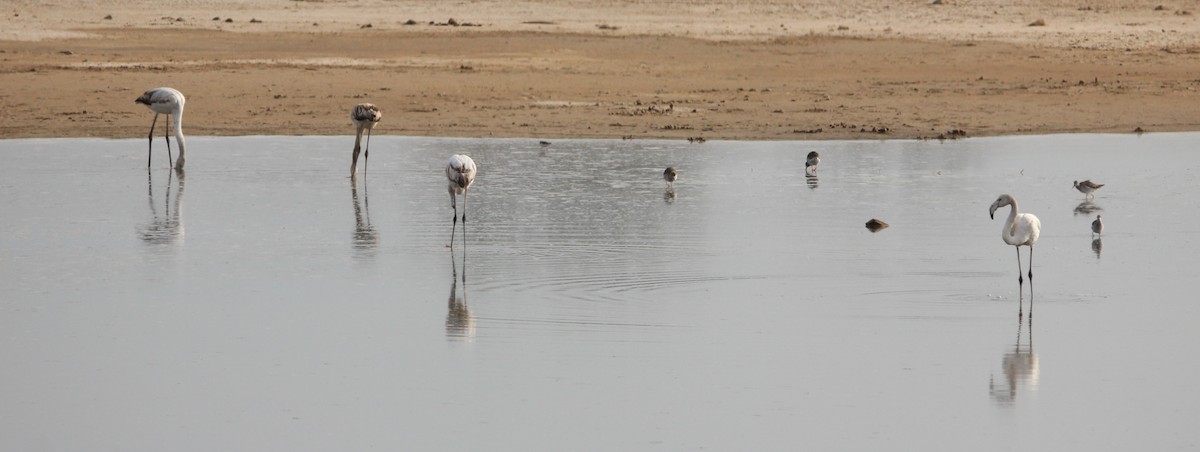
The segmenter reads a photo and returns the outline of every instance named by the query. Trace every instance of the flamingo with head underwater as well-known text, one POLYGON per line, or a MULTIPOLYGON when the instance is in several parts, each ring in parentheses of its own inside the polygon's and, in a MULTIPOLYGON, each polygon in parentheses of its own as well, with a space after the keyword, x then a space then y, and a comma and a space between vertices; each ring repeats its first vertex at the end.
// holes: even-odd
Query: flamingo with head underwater
MULTIPOLYGON (((174 128, 176 141, 179 147, 180 155, 173 166, 177 170, 182 170, 185 163, 185 142, 182 130, 182 116, 185 104, 185 97, 180 91, 166 86, 149 90, 136 99, 135 103, 143 104, 155 112, 148 138, 149 142, 148 153, 148 168, 150 164, 150 159, 152 147, 154 128, 159 114, 165 114, 174 118, 174 128)), ((170 159, 170 141, 165 130, 164 138, 167 143, 168 153, 170 159)), ((170 125, 164 123, 164 130, 170 125)))

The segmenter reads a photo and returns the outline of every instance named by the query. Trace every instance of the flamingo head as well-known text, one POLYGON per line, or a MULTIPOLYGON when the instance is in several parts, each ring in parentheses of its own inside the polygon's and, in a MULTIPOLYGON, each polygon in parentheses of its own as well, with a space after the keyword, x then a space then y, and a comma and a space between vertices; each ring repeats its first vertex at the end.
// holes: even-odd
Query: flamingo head
POLYGON ((1008 206, 1012 204, 1013 200, 1011 196, 1007 194, 1001 194, 991 205, 989 211, 989 217, 994 220, 994 212, 1001 207, 1008 206))

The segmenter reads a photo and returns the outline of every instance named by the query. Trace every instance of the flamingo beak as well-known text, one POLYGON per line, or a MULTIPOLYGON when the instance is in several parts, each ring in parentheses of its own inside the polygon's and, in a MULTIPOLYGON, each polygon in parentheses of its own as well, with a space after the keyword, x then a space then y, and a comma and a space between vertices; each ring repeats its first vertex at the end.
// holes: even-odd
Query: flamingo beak
POLYGON ((996 211, 998 207, 996 203, 993 203, 990 207, 989 211, 989 215, 990 219, 994 220, 994 212, 996 211))

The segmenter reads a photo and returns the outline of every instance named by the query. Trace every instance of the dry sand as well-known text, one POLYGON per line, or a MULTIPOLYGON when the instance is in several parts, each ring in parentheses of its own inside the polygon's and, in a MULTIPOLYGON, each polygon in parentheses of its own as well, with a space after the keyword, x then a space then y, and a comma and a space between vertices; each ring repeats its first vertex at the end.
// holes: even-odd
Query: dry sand
POLYGON ((352 134, 348 109, 357 102, 374 102, 385 112, 376 134, 444 136, 759 139, 843 139, 932 138, 962 131, 969 136, 1036 133, 1200 130, 1200 6, 1185 1, 916 1, 854 0, 837 2, 601 0, 597 1, 203 0, 185 1, 14 0, 0 9, 0 137, 87 136, 126 138, 146 136, 152 114, 132 100, 149 87, 172 86, 188 95, 184 129, 191 135, 294 134, 352 134))

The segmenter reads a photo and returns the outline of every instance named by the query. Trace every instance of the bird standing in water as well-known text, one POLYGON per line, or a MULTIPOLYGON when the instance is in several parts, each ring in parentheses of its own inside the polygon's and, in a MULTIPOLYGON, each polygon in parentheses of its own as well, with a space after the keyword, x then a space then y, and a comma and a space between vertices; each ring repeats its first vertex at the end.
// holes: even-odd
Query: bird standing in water
MULTIPOLYGON (((1004 224, 1002 231, 1002 239, 1006 244, 1014 246, 1017 251, 1019 290, 1019 295, 1023 295, 1023 278, 1019 250, 1021 246, 1029 246, 1029 264, 1028 275, 1031 286, 1031 317, 1033 296, 1032 287, 1032 256, 1033 248, 1040 234, 1040 221, 1035 215, 1027 213, 1019 213, 1018 203, 1015 198, 1007 194, 1002 194, 990 205, 989 216, 994 220, 994 212, 1002 206, 1011 206, 1011 210, 1004 224)), ((1019 310, 1019 317, 1023 317, 1023 306, 1019 310)))
POLYGON ((1074 181, 1073 186, 1079 191, 1085 194, 1085 199, 1090 199, 1094 197, 1093 193, 1104 186, 1106 184, 1098 184, 1094 182, 1089 180, 1081 181, 1074 181))
POLYGON ((1103 232, 1104 225, 1101 218, 1101 215, 1097 215, 1096 219, 1092 222, 1091 227, 1092 231, 1094 235, 1099 235, 1103 232))
POLYGON ((355 144, 353 150, 351 172, 352 176, 357 174, 357 160, 361 149, 360 145, 364 130, 367 132, 367 142, 366 151, 364 154, 364 167, 369 157, 369 144, 371 132, 374 126, 381 120, 382 114, 379 108, 373 104, 369 103, 362 103, 353 107, 351 113, 351 118, 357 129, 355 144))
POLYGON ((668 190, 673 189, 673 182, 677 180, 678 176, 677 170, 673 167, 667 167, 663 173, 663 177, 666 182, 668 190))
MULTIPOLYGON (((174 128, 176 140, 180 152, 180 156, 173 165, 176 170, 182 170, 185 163, 185 142, 182 130, 182 116, 185 104, 185 97, 180 91, 166 86, 149 90, 136 99, 135 103, 143 104, 155 112, 154 118, 148 136, 148 168, 150 164, 154 129, 159 114, 166 114, 174 118, 174 128)), ((164 123, 164 139, 167 143, 169 160, 171 156, 169 139, 166 130, 169 124, 164 123)))
MULTIPOLYGON (((459 217, 456 204, 456 195, 462 195, 464 202, 464 210, 462 216, 462 220, 464 224, 464 241, 466 233, 466 193, 475 178, 477 170, 475 162, 468 156, 459 154, 451 156, 446 167, 446 175, 448 179, 448 190, 454 211, 453 223, 456 228, 459 217)), ((452 228, 452 234, 451 247, 453 244, 455 230, 456 229, 452 228)))
POLYGON ((816 174, 817 168, 820 163, 819 153, 815 151, 812 151, 808 153, 806 160, 806 172, 805 170, 807 176, 815 176, 816 174))

